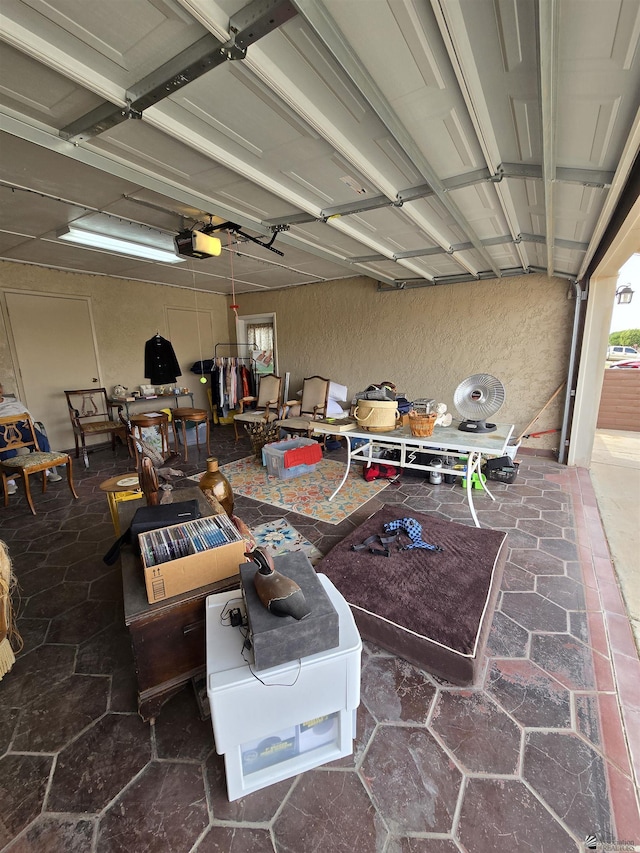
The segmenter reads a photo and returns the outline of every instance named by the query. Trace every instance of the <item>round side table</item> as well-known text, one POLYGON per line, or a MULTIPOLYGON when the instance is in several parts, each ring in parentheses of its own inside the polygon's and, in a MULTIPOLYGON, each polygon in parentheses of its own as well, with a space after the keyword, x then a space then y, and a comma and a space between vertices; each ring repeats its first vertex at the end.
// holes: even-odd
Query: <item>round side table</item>
POLYGON ((100 489, 106 493, 110 512, 116 535, 120 537, 121 533, 119 522, 117 505, 119 502, 143 498, 144 496, 139 484, 138 474, 134 472, 117 475, 100 483, 100 489))
POLYGON ((186 423, 189 421, 196 423, 196 443, 199 454, 200 446, 199 426, 202 422, 206 424, 206 442, 207 454, 211 456, 210 445, 210 427, 208 414, 206 410, 186 407, 181 408, 176 408, 172 410, 172 422, 174 438, 174 448, 178 453, 178 425, 181 429, 182 441, 184 448, 184 461, 188 462, 188 446, 186 438, 186 423))

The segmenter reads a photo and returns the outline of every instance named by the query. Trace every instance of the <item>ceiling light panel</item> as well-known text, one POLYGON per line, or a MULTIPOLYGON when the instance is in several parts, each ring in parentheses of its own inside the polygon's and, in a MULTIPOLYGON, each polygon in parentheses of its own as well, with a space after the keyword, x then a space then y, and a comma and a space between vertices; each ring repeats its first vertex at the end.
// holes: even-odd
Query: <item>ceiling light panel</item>
POLYGON ((57 235, 58 239, 88 248, 131 256, 152 261, 175 264, 184 262, 184 258, 176 256, 173 252, 142 243, 138 243, 90 231, 71 227, 60 231, 57 235))

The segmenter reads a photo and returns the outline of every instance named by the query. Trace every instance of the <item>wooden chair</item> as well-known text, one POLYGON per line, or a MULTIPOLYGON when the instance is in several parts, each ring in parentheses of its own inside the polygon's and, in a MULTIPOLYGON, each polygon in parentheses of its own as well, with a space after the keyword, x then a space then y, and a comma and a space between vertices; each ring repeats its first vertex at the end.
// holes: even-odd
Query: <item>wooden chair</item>
POLYGON ((23 478, 26 498, 33 515, 37 515, 32 499, 29 478, 31 474, 42 473, 42 492, 46 493, 47 483, 46 470, 61 466, 66 466, 69 487, 74 498, 78 499, 72 479, 72 459, 66 452, 60 451, 45 452, 40 450, 32 419, 27 412, 17 415, 0 418, 0 447, 4 450, 26 451, 6 460, 0 460, 0 474, 2 478, 4 494, 4 507, 8 506, 8 479, 23 478))
POLYGON ((160 504, 160 489, 157 469, 154 466, 150 458, 143 455, 141 459, 140 482, 140 486, 148 506, 154 506, 160 504))
POLYGON ((316 375, 304 379, 301 400, 287 401, 284 405, 284 419, 275 422, 288 434, 302 434, 310 436, 313 428, 312 423, 313 421, 326 416, 330 384, 330 380, 316 375))
POLYGON ((130 455, 135 459, 135 467, 139 477, 142 472, 142 460, 147 457, 158 472, 158 476, 167 481, 174 477, 183 477, 185 473, 170 467, 175 463, 179 462, 181 458, 180 454, 172 451, 168 453, 160 452, 149 444, 139 435, 134 434, 131 423, 126 420, 124 416, 120 411, 119 418, 125 433, 126 440, 130 455))
POLYGON ((115 451, 116 439, 118 435, 125 444, 126 438, 120 421, 113 418, 113 408, 117 409, 117 417, 123 406, 109 403, 106 388, 95 388, 64 391, 66 398, 74 435, 76 456, 78 459, 81 445, 85 468, 89 467, 88 452, 85 438, 100 435, 111 435, 111 448, 115 451))
POLYGON ((282 379, 274 374, 266 374, 261 377, 259 385, 258 396, 243 397, 239 402, 240 412, 234 416, 234 427, 236 442, 239 438, 237 424, 255 424, 260 422, 269 423, 277 420, 281 413, 280 406, 282 379), (256 402, 256 410, 244 411, 246 405, 256 402))

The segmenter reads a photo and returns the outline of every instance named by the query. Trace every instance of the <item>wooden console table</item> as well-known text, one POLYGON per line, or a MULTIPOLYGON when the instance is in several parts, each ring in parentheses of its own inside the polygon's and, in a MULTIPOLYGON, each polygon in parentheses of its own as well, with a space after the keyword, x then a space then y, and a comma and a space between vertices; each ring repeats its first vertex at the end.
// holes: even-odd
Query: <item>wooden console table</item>
POLYGON ((194 397, 191 391, 186 393, 172 393, 160 394, 147 397, 143 396, 136 397, 134 400, 114 397, 109 398, 109 402, 110 406, 122 406, 125 410, 127 420, 130 420, 130 407, 142 403, 148 404, 152 409, 163 408, 175 408, 179 405, 178 401, 183 398, 188 398, 192 408, 194 405, 194 397), (174 406, 169 405, 173 400, 174 406))
MULTIPOLYGON (((131 635, 138 686, 138 711, 143 720, 153 722, 160 712, 162 705, 195 677, 199 677, 206 672, 205 601, 208 595, 239 588, 240 578, 239 574, 154 604, 148 602, 140 558, 126 547, 121 554, 125 622, 131 635)), ((217 514, 198 487, 174 490, 174 501, 197 499, 203 516, 217 514)), ((118 504, 118 516, 121 529, 126 530, 129 526, 137 505, 132 502, 118 504)), ((219 513, 224 511, 219 504, 219 513)))

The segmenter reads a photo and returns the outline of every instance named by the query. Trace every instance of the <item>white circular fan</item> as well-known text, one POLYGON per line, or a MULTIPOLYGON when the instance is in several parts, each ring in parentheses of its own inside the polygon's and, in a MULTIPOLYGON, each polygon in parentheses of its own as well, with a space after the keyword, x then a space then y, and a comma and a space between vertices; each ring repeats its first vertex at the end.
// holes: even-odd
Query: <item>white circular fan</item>
POLYGON ((488 374, 475 374, 462 381, 454 393, 454 404, 457 410, 464 419, 457 428, 462 431, 481 433, 496 431, 496 424, 486 422, 486 419, 497 412, 503 404, 505 399, 505 390, 503 384, 496 378, 488 374))

